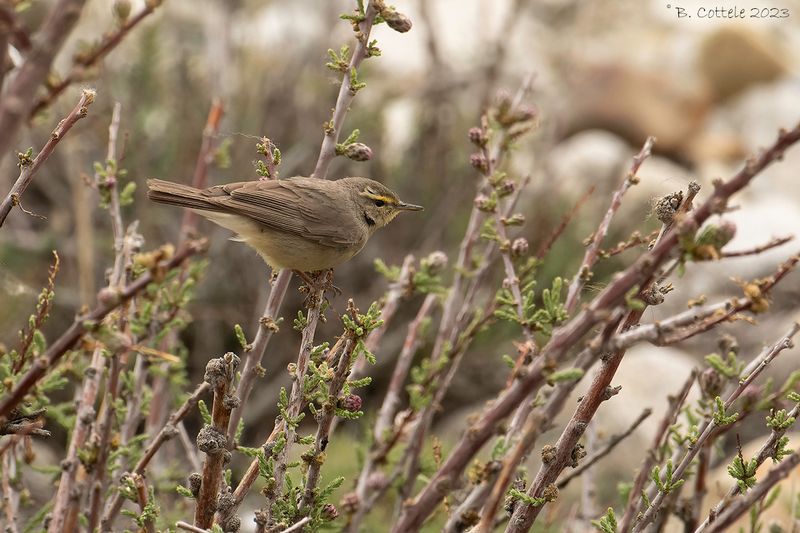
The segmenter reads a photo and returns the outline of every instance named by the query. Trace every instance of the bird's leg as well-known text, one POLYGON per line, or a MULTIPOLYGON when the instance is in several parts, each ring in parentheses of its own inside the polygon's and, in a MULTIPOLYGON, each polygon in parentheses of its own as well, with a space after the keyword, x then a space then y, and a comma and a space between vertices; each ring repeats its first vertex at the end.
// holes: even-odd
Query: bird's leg
POLYGON ((338 296, 342 294, 342 290, 338 287, 333 284, 334 272, 332 268, 327 270, 318 272, 318 277, 321 281, 321 287, 319 287, 325 291, 333 292, 334 297, 338 296))
MULTIPOLYGON (((305 285, 300 287, 301 292, 307 293, 306 300, 306 304, 310 304, 313 293, 318 290, 323 291, 323 294, 330 291, 334 293, 334 297, 342 294, 342 291, 332 283, 333 277, 333 268, 327 270, 317 271, 310 273, 295 270, 293 271, 298 277, 302 279, 305 285)), ((329 301, 326 296, 324 300, 329 301)))
POLYGON ((309 290, 316 288, 317 284, 315 280, 308 276, 305 272, 298 270, 293 270, 293 273, 303 280, 309 290))

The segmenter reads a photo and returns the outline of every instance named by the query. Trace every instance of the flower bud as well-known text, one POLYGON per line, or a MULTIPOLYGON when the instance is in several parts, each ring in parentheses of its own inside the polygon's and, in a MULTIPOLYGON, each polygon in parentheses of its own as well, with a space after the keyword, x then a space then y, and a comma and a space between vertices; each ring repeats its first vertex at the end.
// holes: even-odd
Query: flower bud
POLYGON ((480 147, 484 147, 488 140, 488 136, 486 132, 483 128, 477 127, 471 127, 468 132, 468 137, 471 142, 476 145, 480 147))
POLYGON ((485 174, 488 172, 488 162, 486 158, 483 154, 475 153, 470 155, 470 164, 476 169, 485 174))
POLYGON ((484 212, 493 212, 495 208, 495 202, 485 195, 480 194, 476 197, 474 201, 475 206, 480 210, 484 212))
POLYGON ((339 514, 337 509, 332 503, 328 503, 323 506, 322 511, 322 515, 323 519, 330 521, 335 520, 339 514))
POLYGON ((339 399, 339 407, 349 412, 358 412, 361 408, 362 404, 362 400, 360 396, 353 394, 347 396, 339 399))
POLYGON ((195 472, 190 475, 188 479, 188 483, 189 489, 196 498, 199 494, 202 483, 202 475, 196 472, 195 472))
POLYGON ((725 382, 724 378, 713 368, 708 368, 699 375, 699 384, 704 396, 708 398, 714 398, 720 395, 724 386, 725 382))
POLYGON ((370 490, 379 491, 383 489, 389 481, 387 476, 384 472, 380 471, 373 471, 369 476, 367 480, 367 488, 370 490))
POLYGON ((113 7, 114 14, 119 22, 125 22, 128 18, 130 14, 131 10, 131 5, 130 0, 115 0, 113 7))
POLYGON ((114 307, 118 304, 120 299, 120 295, 119 291, 115 288, 109 287, 105 287, 98 292, 98 299, 99 303, 107 307, 114 307))
POLYGON ((380 13, 389 27, 400 33, 408 32, 412 27, 412 21, 405 15, 392 8, 386 8, 380 13))
POLYGON ((447 266, 448 258, 444 252, 440 251, 434 251, 421 261, 423 268, 427 269, 430 274, 434 275, 442 271, 447 266))
POLYGON ((499 183, 496 187, 497 192, 500 197, 504 197, 509 195, 513 193, 516 188, 516 184, 512 180, 504 179, 499 183))
POLYGON ((511 248, 511 253, 513 257, 518 258, 527 255, 529 248, 529 244, 526 238, 520 237, 513 241, 511 248))
POLYGON ((358 508, 359 504, 359 499, 357 493, 351 492, 344 495, 340 503, 341 508, 348 514, 352 514, 356 512, 358 508))
POLYGON ((351 143, 346 146, 344 150, 343 155, 348 158, 355 161, 369 161, 372 157, 372 151, 370 147, 362 143, 351 143))

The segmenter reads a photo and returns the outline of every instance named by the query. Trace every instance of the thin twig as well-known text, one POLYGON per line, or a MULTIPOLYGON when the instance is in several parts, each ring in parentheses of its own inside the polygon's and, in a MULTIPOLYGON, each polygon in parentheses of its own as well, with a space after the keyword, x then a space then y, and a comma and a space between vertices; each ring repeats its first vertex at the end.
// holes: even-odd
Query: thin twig
MULTIPOLYGON (((726 411, 731 407, 733 403, 766 367, 771 361, 783 351, 794 347, 792 339, 800 329, 800 324, 794 322, 789 331, 775 343, 763 351, 744 371, 747 375, 730 394, 724 402, 724 407, 726 411)), ((685 453, 681 460, 674 469, 671 479, 680 480, 702 446, 718 426, 714 419, 709 419, 699 431, 699 437, 685 453)), ((633 532, 640 532, 654 519, 666 495, 666 492, 659 491, 641 518, 634 526, 633 532)))
MULTIPOLYGON (((131 472, 137 474, 143 474, 152 459, 163 444, 175 436, 177 432, 175 425, 185 418, 189 412, 193 410, 202 396, 212 388, 208 383, 204 382, 195 388, 193 392, 175 412, 170 416, 168 420, 148 445, 141 457, 131 472)), ((116 492, 106 506, 100 526, 103 533, 110 531, 123 502, 123 498, 120 492, 116 492)))
POLYGON ((573 310, 580 298, 580 292, 584 285, 591 278, 591 269, 597 260, 602 242, 607 234, 612 220, 621 205, 623 197, 630 187, 638 183, 639 179, 636 174, 644 161, 650 156, 655 137, 648 137, 639 153, 634 157, 630 168, 621 185, 613 194, 611 203, 603 219, 591 238, 591 242, 585 253, 581 264, 569 287, 565 304, 566 310, 573 310))
POLYGON ((357 71, 363 60, 368 57, 369 39, 374 20, 378 13, 378 9, 375 0, 370 0, 366 7, 363 20, 357 24, 359 33, 355 47, 347 69, 343 71, 340 87, 333 113, 325 133, 316 165, 311 176, 325 180, 330 165, 336 154, 336 146, 344 124, 345 118, 356 93, 351 87, 351 74, 357 71))
POLYGON ((629 531, 640 497, 641 492, 650 474, 653 465, 659 460, 658 453, 662 446, 662 441, 666 438, 668 430, 676 421, 697 375, 697 371, 691 371, 677 395, 669 398, 669 407, 662 418, 651 444, 639 469, 628 497, 623 516, 620 522, 620 531, 629 531))
POLYGON ((0 159, 9 152, 19 127, 28 116, 34 104, 33 96, 45 81, 50 73, 53 61, 71 32, 79 17, 86 0, 60 0, 53 4, 35 37, 35 53, 29 53, 24 62, 19 68, 3 93, 0 103, 0 159))
POLYGON ((420 307, 414 320, 409 324, 407 334, 400 354, 395 365, 386 394, 380 408, 373 433, 373 444, 361 470, 356 485, 355 495, 360 503, 353 515, 349 519, 346 530, 354 533, 358 531, 363 520, 371 506, 367 503, 369 499, 377 499, 388 487, 388 483, 381 487, 370 486, 369 481, 379 462, 389 451, 391 445, 387 446, 386 437, 386 432, 393 428, 395 415, 400 404, 402 391, 415 354, 420 342, 419 334, 423 321, 427 319, 438 297, 433 294, 428 294, 420 307))
POLYGON ((0 476, 0 485, 2 488, 2 497, 4 513, 6 518, 6 522, 5 526, 8 533, 18 533, 17 520, 19 517, 19 497, 18 490, 12 486, 11 479, 14 475, 16 470, 16 458, 14 453, 9 453, 0 457, 0 469, 2 473, 0 476))
POLYGON ((634 287, 651 278, 664 263, 674 255, 681 232, 690 227, 697 228, 713 214, 724 208, 730 197, 743 188, 766 167, 781 159, 785 151, 800 139, 800 125, 788 131, 782 129, 777 140, 767 149, 751 160, 729 180, 715 182, 715 191, 703 204, 684 217, 679 228, 673 228, 652 249, 645 253, 632 265, 623 271, 602 290, 584 310, 555 331, 526 375, 522 376, 485 409, 454 447, 449 455, 416 497, 406 503, 402 514, 391 530, 397 533, 419 528, 480 448, 493 434, 498 424, 506 417, 534 390, 543 383, 544 362, 560 361, 571 347, 592 328, 608 316, 609 311, 622 304, 627 293, 634 287))
POLYGON ((563 233, 572 219, 594 192, 595 190, 595 186, 591 186, 584 194, 563 217, 559 225, 555 228, 547 239, 543 241, 535 255, 539 259, 543 259, 549 252, 554 244, 563 233))
MULTIPOLYGON (((308 462, 308 470, 305 477, 305 482, 299 507, 301 511, 306 510, 313 505, 316 495, 316 489, 320 478, 322 463, 332 429, 332 424, 336 414, 337 403, 343 387, 347 379, 353 354, 356 347, 354 332, 348 330, 344 337, 337 342, 338 354, 333 354, 333 360, 336 368, 335 373, 328 386, 327 398, 317 416, 317 430, 315 435, 313 447, 309 453, 312 459, 308 462)), ((353 319, 357 320, 357 313, 351 299, 348 303, 349 311, 353 319)))
MULTIPOLYGON (((776 446, 780 438, 785 434, 789 427, 785 427, 781 429, 774 428, 771 432, 769 437, 756 454, 754 458, 757 467, 761 465, 768 458, 774 456, 776 446)), ((737 495, 742 492, 738 484, 733 484, 724 497, 711 510, 705 521, 696 529, 696 533, 700 533, 722 513, 726 505, 737 495)), ((800 403, 797 403, 788 413, 787 418, 796 420, 800 415, 800 403)))
MULTIPOLYGON (((208 170, 213 162, 215 154, 216 138, 224 112, 224 107, 221 99, 214 97, 208 113, 207 120, 202 135, 201 146, 197 157, 191 182, 191 186, 198 189, 205 189, 208 185, 208 170)), ((181 242, 188 238, 196 228, 199 217, 195 211, 185 209, 181 225, 180 238, 181 242)))
POLYGON ((175 525, 177 528, 194 533, 209 533, 209 529, 200 528, 186 522, 182 521, 177 521, 175 525))
MULTIPOLYGON (((268 496, 266 508, 267 523, 270 523, 273 515, 272 511, 276 501, 282 497, 287 467, 288 452, 295 443, 296 427, 296 420, 304 408, 304 387, 316 330, 321 314, 321 307, 324 293, 323 289, 315 289, 310 287, 312 301, 308 309, 307 321, 302 331, 300 349, 295 367, 292 373, 292 388, 290 392, 286 409, 286 419, 281 421, 276 420, 276 429, 281 425, 285 443, 278 453, 274 454, 275 485, 268 496)), ((328 271, 322 275, 329 281, 333 271, 328 271)), ((320 282, 324 284, 324 279, 320 277, 320 282)))
POLYGON ((80 464, 78 453, 84 446, 89 435, 92 423, 95 419, 95 411, 94 406, 98 391, 100 379, 104 370, 106 361, 102 350, 98 347, 94 350, 90 366, 86 371, 82 389, 76 409, 77 414, 75 424, 65 459, 62 463, 62 472, 56 494, 55 501, 48 530, 52 533, 60 532, 65 530, 65 522, 68 515, 73 516, 77 519, 77 511, 80 504, 80 499, 71 497, 80 464))
POLYGON ((299 531, 312 519, 309 517, 305 517, 300 520, 294 524, 287 528, 280 531, 279 533, 289 533, 299 531))
MULTIPOLYGON (((96 94, 94 90, 84 89, 78 103, 66 117, 61 120, 50 136, 47 142, 32 161, 23 154, 20 154, 19 163, 21 170, 19 176, 9 192, 0 204, 0 228, 13 207, 21 205, 21 197, 42 165, 52 153, 57 145, 68 131, 74 126, 76 122, 87 115, 89 106, 93 103, 96 94)), ((2 124, 2 117, 0 117, 0 124, 2 124)))
MULTIPOLYGON (((127 269, 130 265, 136 244, 135 232, 137 224, 135 221, 125 232, 122 216, 117 172, 117 142, 121 116, 121 105, 117 101, 113 109, 109 132, 104 180, 98 173, 95 177, 95 183, 98 188, 105 188, 109 197, 108 210, 113 235, 114 263, 108 281, 108 291, 118 291, 125 285, 127 269)), ((111 352, 109 371, 106 380, 106 390, 97 424, 94 426, 91 441, 97 442, 96 463, 90 477, 89 529, 93 530, 101 518, 102 504, 109 481, 106 476, 112 425, 116 413, 114 405, 120 393, 119 386, 119 375, 123 366, 122 360, 128 350, 124 346, 111 352)), ((117 321, 120 333, 124 333, 127 325, 126 314, 127 303, 122 306, 123 311, 117 321)), ((75 524, 66 524, 73 528, 75 524)))
POLYGON ((789 236, 772 238, 769 242, 747 249, 732 251, 724 251, 721 253, 721 257, 726 258, 747 256, 760 254, 770 249, 780 246, 793 240, 794 236, 790 234, 789 236))
MULTIPOLYGON (((145 477, 140 474, 132 474, 131 478, 136 489, 137 500, 141 511, 144 513, 148 504, 148 492, 145 477)), ((155 524, 153 518, 151 517, 144 521, 143 531, 146 533, 156 533, 155 524)))
POLYGON ((716 533, 725 531, 742 515, 752 508, 755 503, 765 497, 774 486, 792 473, 800 462, 800 449, 786 458, 778 465, 770 470, 764 478, 745 494, 731 501, 713 523, 703 530, 708 533, 716 533))
POLYGON ((38 100, 30 109, 29 116, 32 117, 53 103, 60 94, 71 85, 83 79, 86 71, 95 65, 109 53, 127 36, 129 32, 156 9, 164 0, 147 0, 139 12, 127 19, 112 32, 104 33, 101 41, 87 52, 77 55, 70 72, 55 83, 47 87, 48 91, 47 95, 38 100))

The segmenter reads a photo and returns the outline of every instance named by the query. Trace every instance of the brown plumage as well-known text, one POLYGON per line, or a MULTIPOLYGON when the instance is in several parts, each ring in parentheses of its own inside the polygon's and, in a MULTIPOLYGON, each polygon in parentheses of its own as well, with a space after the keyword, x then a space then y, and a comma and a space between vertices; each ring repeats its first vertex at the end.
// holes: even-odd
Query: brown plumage
POLYGON ((421 207, 401 202, 395 193, 378 182, 367 178, 353 177, 332 181, 301 177, 282 180, 263 180, 232 183, 200 190, 189 186, 160 180, 148 180, 148 196, 152 201, 188 208, 216 223, 237 233, 240 239, 256 249, 270 266, 305 271, 323 270, 345 262, 361 250, 375 230, 386 225, 402 210, 421 210, 421 207))

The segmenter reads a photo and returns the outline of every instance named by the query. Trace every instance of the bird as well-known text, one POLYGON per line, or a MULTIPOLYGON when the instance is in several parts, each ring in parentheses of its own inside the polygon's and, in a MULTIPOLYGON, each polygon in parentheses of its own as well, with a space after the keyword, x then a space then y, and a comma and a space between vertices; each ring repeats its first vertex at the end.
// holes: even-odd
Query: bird
POLYGON ((423 207, 401 201, 396 193, 378 181, 363 177, 349 177, 333 180, 297 176, 285 179, 235 182, 201 189, 182 184, 156 179, 148 179, 147 197, 154 202, 187 208, 238 235, 232 239, 243 242, 252 247, 272 269, 290 269, 299 273, 309 273, 329 270, 346 262, 359 253, 376 230, 387 225, 402 211, 421 211, 423 207))

